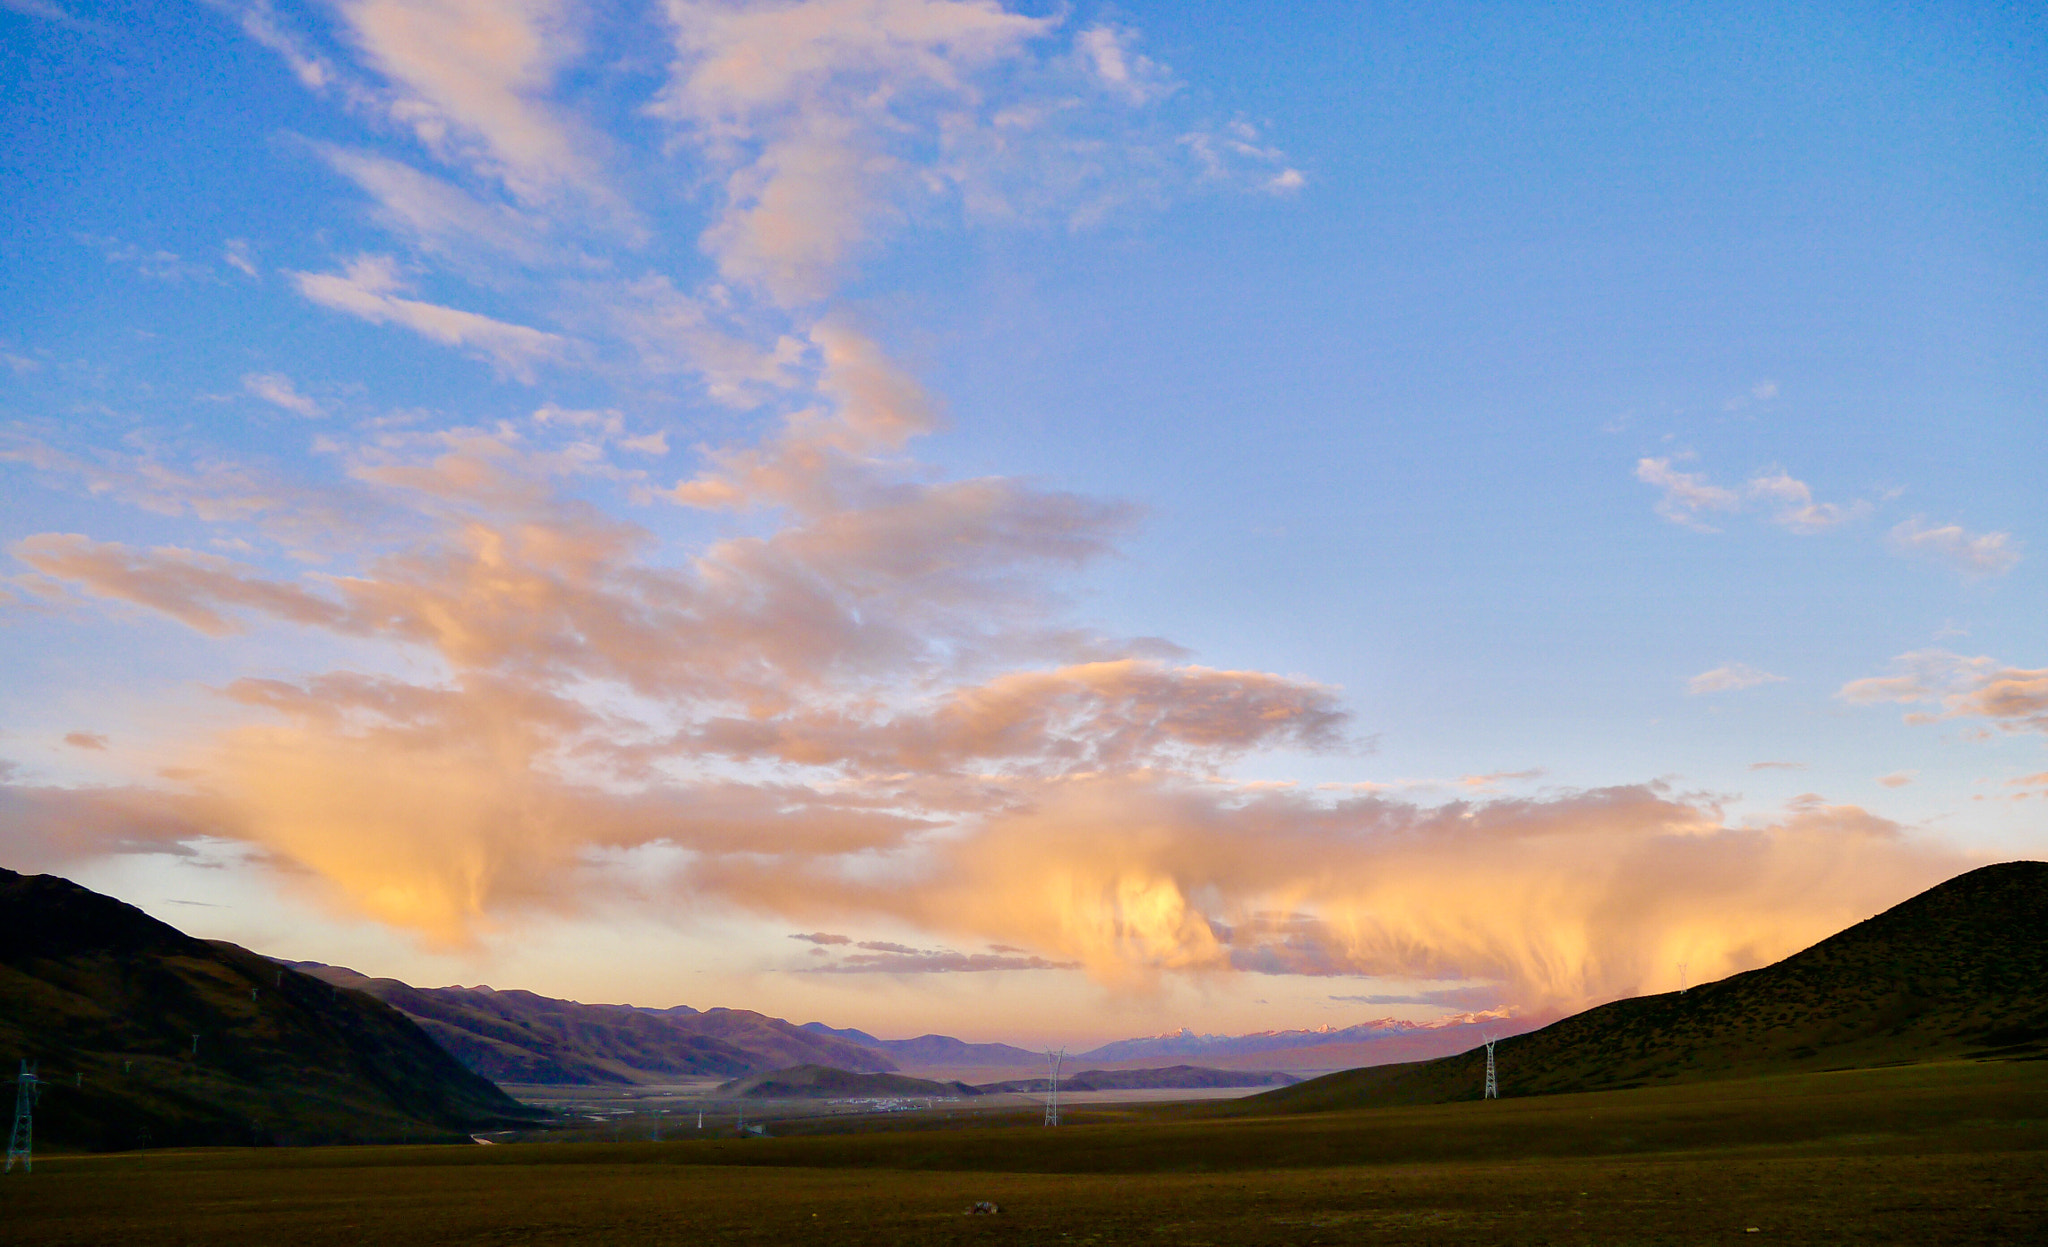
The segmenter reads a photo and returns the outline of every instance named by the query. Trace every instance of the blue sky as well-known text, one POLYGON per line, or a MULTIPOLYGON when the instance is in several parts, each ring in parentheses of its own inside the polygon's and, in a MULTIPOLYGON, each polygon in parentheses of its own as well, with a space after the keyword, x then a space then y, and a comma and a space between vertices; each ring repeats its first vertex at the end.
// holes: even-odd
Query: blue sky
POLYGON ((583 7, 564 0, 100 5, 4 0, 0 360, 7 865, 68 873, 200 933, 421 982, 490 980, 591 999, 745 1005, 877 1030, 1026 1038, 1312 1025, 1432 1011, 1332 999, 1439 989, 1534 1014, 1768 961, 1976 862, 2041 854, 2048 785, 2041 469, 2048 462, 2043 24, 2025 11, 1954 5, 1858 14, 1780 5, 1625 8, 1295 6, 1248 23, 1238 6, 1019 7, 926 0, 583 7))

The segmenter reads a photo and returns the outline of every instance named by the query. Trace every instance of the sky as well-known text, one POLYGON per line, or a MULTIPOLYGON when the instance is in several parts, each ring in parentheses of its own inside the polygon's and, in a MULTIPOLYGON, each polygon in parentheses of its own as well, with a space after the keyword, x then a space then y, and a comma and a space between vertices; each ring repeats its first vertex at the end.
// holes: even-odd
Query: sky
POLYGON ((1036 1043, 1562 1012, 1766 964, 1976 864, 2048 855, 2048 230, 2048 20, 2023 6, 1507 5, 1012 3, 995 0, 344 0, 0 1, 0 865, 65 874, 199 935, 427 985, 485 983, 590 1001, 739 1007, 877 1032, 1036 1043))

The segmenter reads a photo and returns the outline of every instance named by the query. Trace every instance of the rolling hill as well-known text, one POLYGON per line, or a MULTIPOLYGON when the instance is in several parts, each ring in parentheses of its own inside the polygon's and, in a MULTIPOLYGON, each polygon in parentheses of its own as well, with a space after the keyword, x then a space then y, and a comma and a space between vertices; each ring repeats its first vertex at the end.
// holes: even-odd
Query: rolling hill
MULTIPOLYGON (((1163 1068, 1106 1070, 1093 1069, 1060 1078, 1062 1091, 1097 1091, 1155 1089, 1205 1089, 1289 1085, 1301 1081, 1292 1075, 1275 1071, 1245 1071, 1179 1065, 1163 1068)), ((1004 1092, 1043 1094, 1049 1090, 1048 1078, 1031 1078, 979 1085, 983 1093, 1004 1092)))
MULTIPOLYGON (((1495 1050, 1501 1096, 1527 1096, 1796 1071, 1812 1072, 1965 1057, 2048 1060, 2048 862, 2010 862, 1968 872, 1771 966, 1676 993, 1622 1000, 1573 1015, 1540 1030, 1499 1040, 1495 1050)), ((1345 1071, 1239 1101, 1232 1112, 1309 1111, 1480 1098, 1485 1051, 1475 1050, 1431 1061, 1345 1071)))
POLYGON ((877 1072, 862 1073, 815 1064, 805 1064, 727 1082, 718 1088, 725 1095, 761 1099, 834 1098, 953 1098, 983 1094, 980 1089, 963 1083, 926 1080, 895 1073, 877 1072))
POLYGON ((35 1118, 37 1139, 103 1150, 137 1146, 347 1142, 458 1135, 483 1126, 530 1122, 539 1115, 464 1068, 399 1012, 369 997, 333 987, 231 944, 197 940, 133 907, 54 876, 0 871, 0 1058, 10 1082, 22 1058, 37 1060, 44 1085, 35 1118))
POLYGON ((838 1037, 749 1011, 721 1008, 700 1011, 687 1006, 659 1009, 558 1000, 526 991, 471 987, 416 988, 394 979, 367 977, 349 969, 302 961, 293 967, 315 977, 371 995, 410 1017, 469 1069, 496 1082, 559 1085, 637 1084, 707 1076, 729 1078, 805 1064, 819 1064, 866 1072, 889 1072, 898 1067, 884 1052, 838 1037))

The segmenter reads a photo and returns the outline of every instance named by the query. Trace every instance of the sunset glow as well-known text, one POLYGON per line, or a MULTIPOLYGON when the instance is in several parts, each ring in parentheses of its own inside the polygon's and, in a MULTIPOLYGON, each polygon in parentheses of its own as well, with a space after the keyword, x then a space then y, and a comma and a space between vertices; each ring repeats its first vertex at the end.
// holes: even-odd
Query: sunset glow
POLYGON ((582 999, 741 1007, 893 1035, 1061 1042, 1176 1028, 1235 1032, 1484 1011, 1538 1017, 1764 965, 1979 863, 2048 853, 2048 584, 2041 577, 2048 273, 2041 228, 2043 48, 2019 18, 1942 7, 1883 27, 1763 6, 1607 17, 1273 9, 1175 5, 1057 6, 978 0, 680 0, 623 8, 549 0, 221 0, 191 7, 0 0, 10 76, 0 346, 6 550, 0 866, 68 874, 197 934, 427 985, 484 981, 582 999))

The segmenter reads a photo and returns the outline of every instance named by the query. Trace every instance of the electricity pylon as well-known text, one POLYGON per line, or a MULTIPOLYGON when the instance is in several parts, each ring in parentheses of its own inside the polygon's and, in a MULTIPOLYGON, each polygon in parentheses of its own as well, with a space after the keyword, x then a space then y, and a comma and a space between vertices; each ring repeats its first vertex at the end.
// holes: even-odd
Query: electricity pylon
POLYGON ((21 1161, 26 1172, 32 1172, 32 1110, 39 1084, 35 1062, 22 1059, 18 1078, 15 1115, 3 1172, 11 1172, 17 1160, 21 1161))
POLYGON ((1056 1127, 1060 1124, 1059 1115, 1059 1085, 1061 1065, 1066 1054, 1063 1047, 1057 1050, 1047 1050, 1046 1054, 1049 1062, 1050 1072, 1050 1092, 1045 1111, 1044 1125, 1048 1127, 1056 1127))
POLYGON ((1489 1038, 1485 1041, 1486 1055, 1486 1069, 1483 1099, 1498 1098, 1494 1049, 1497 1040, 1489 1038))

